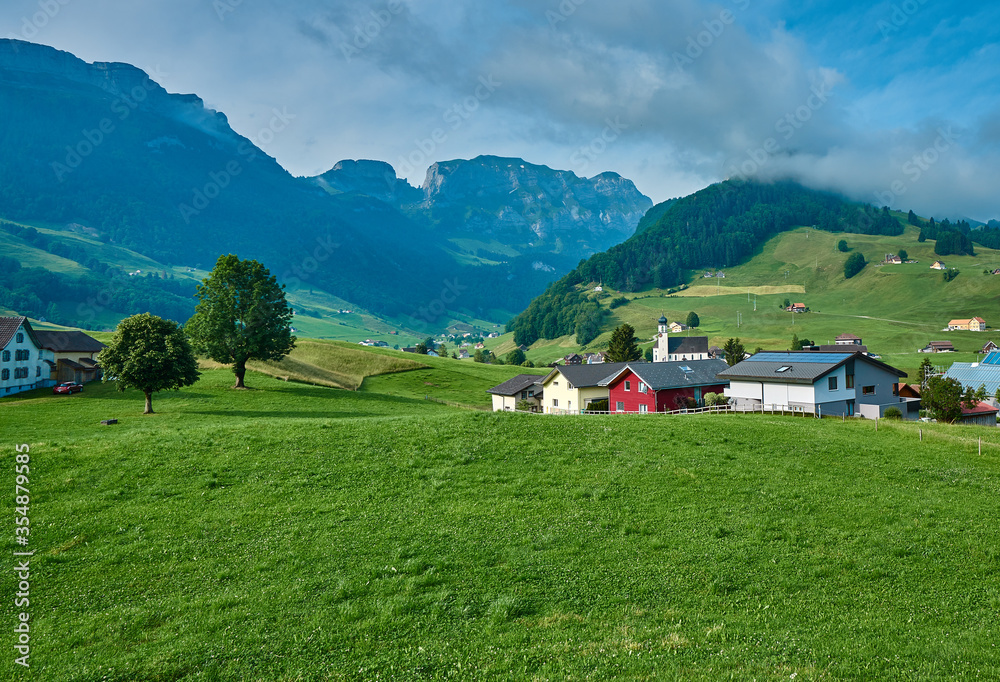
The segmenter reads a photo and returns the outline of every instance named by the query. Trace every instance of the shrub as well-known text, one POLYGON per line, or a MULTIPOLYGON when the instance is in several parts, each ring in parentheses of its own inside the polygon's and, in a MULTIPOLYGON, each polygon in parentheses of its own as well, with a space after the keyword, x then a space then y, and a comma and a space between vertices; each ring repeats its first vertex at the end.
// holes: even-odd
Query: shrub
POLYGON ((902 413, 900 409, 896 407, 891 407, 886 409, 883 416, 887 419, 902 419, 902 413))
POLYGON ((591 402, 586 409, 589 411, 604 412, 609 411, 609 399, 604 399, 591 402))
POLYGON ((612 300, 607 306, 611 309, 615 309, 629 304, 629 299, 623 296, 621 296, 612 300))

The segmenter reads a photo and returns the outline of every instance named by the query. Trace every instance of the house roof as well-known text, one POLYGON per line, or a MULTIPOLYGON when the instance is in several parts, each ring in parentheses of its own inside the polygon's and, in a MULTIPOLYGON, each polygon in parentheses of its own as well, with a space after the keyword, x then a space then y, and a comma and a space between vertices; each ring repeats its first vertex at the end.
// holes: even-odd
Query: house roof
POLYGON ((5 317, 0 317, 0 348, 5 347, 15 335, 19 329, 23 326, 24 330, 32 340, 36 347, 42 347, 38 340, 37 333, 33 330, 27 317, 21 316, 11 317, 7 316, 5 317))
POLYGON ((576 388, 600 386, 603 380, 616 374, 630 363, 609 363, 605 363, 586 365, 588 364, 559 366, 542 379, 541 384, 546 385, 559 372, 576 388))
POLYGON ((1000 385, 1000 352, 992 352, 980 363, 954 362, 944 375, 944 377, 957 380, 965 387, 977 388, 981 385, 985 385, 987 392, 991 395, 995 394, 1000 385))
POLYGON ((540 382, 544 377, 537 375, 522 374, 516 376, 509 380, 487 390, 487 393, 505 396, 513 396, 540 382))
POLYGON ((702 353, 706 354, 709 352, 708 341, 708 337, 701 336, 699 337, 672 337, 668 338, 668 347, 667 351, 669 355, 678 354, 697 354, 702 353))
POLYGON ((980 402, 973 408, 962 407, 962 418, 970 417, 981 416, 1000 413, 1000 409, 992 406, 986 402, 980 402))
POLYGON ((983 318, 979 317, 975 317, 970 320, 971 321, 976 321, 980 323, 981 324, 985 324, 985 320, 983 318))
POLYGON ((971 322, 971 319, 954 319, 949 321, 949 326, 965 325, 971 322))
POLYGON ((848 333, 837 335, 836 340, 839 341, 843 340, 858 341, 862 341, 861 337, 848 333))
POLYGON ((92 353, 102 351, 106 345, 84 333, 79 331, 53 331, 39 330, 34 333, 42 347, 57 353, 66 352, 92 353))
POLYGON ((631 363, 603 381, 599 384, 609 386, 621 378, 623 374, 630 371, 654 391, 691 386, 717 385, 721 382, 716 378, 719 373, 727 368, 725 361, 720 359, 644 363, 631 363))
POLYGON ((67 359, 62 359, 58 361, 58 362, 75 370, 86 370, 91 368, 86 367, 82 365, 77 362, 67 359))
POLYGON ((954 350, 954 347, 951 341, 933 341, 929 342, 927 347, 933 348, 937 348, 954 350))
POLYGON ((748 379, 770 383, 810 384, 853 359, 871 364, 893 374, 898 377, 907 377, 906 373, 869 357, 861 352, 838 352, 792 351, 774 352, 766 351, 757 354, 718 374, 717 378, 727 380, 748 379))

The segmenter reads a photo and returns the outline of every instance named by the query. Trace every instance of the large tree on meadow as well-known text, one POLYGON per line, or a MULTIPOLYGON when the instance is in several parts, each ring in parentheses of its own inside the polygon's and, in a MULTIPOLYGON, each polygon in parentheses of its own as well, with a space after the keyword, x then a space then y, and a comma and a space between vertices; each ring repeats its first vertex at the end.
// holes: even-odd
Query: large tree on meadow
POLYGON ((731 367, 744 360, 746 353, 745 348, 738 337, 727 340, 723 347, 724 358, 727 364, 731 367))
POLYGON ((284 288, 262 264, 254 260, 240 260, 236 255, 220 256, 213 270, 197 289, 199 301, 195 314, 188 322, 185 328, 198 350, 217 362, 232 365, 236 380, 235 388, 245 388, 246 363, 251 360, 278 361, 292 350, 296 339, 291 334, 290 324, 293 313, 285 298, 284 288))
POLYGON ((198 379, 197 362, 190 344, 182 329, 174 322, 147 313, 128 317, 119 324, 111 341, 101 352, 98 359, 103 371, 102 381, 115 381, 120 392, 130 388, 139 389, 145 396, 145 414, 152 414, 152 394, 164 390, 174 390, 191 385, 198 379))

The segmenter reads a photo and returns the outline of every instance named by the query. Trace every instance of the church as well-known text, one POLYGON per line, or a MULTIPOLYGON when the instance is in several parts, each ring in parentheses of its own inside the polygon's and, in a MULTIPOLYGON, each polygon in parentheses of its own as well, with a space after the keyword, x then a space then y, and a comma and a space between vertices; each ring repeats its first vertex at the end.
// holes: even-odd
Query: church
POLYGON ((658 321, 658 332, 653 349, 653 362, 666 362, 710 359, 708 337, 702 336, 698 337, 670 336, 668 321, 664 315, 658 321))

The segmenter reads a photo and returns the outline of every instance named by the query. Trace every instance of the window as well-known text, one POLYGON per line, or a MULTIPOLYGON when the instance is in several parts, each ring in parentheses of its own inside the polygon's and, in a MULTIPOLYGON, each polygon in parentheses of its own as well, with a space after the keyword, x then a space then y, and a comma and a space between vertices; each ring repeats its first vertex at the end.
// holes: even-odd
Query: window
POLYGON ((30 350, 24 349, 20 350, 15 350, 15 361, 26 361, 30 359, 30 350))
POLYGON ((899 397, 899 388, 900 384, 898 383, 894 383, 893 386, 893 396, 899 397))
POLYGON ((522 399, 526 399, 527 397, 527 391, 522 391, 521 393, 521 397, 522 399))
POLYGON ((864 386, 862 390, 863 395, 876 395, 876 386, 864 386))
POLYGON ((792 369, 792 367, 790 366, 781 366, 776 370, 776 373, 783 373, 788 371, 792 369))
POLYGON ((648 406, 644 404, 640 404, 642 405, 639 405, 639 413, 642 414, 647 414, 648 412, 648 406))
POLYGON ((1 371, 0 372, 0 380, 5 380, 3 381, 9 380, 10 376, 10 370, 5 368, 1 371))
POLYGON ((23 343, 24 339, 24 337, 23 333, 17 333, 16 338, 16 342, 19 343, 23 343))
POLYGON ((529 390, 528 393, 528 397, 534 397, 534 392, 533 390, 529 390))
POLYGON ((846 376, 846 388, 851 389, 855 388, 854 377, 853 373, 846 376))
POLYGON ((640 393, 647 393, 647 387, 643 382, 639 382, 638 389, 640 393))
POLYGON ((40 377, 41 375, 41 366, 36 366, 36 377, 40 377))
POLYGON ((631 382, 627 380, 624 383, 624 390, 627 392, 631 390, 631 382))
POLYGON ((5 362, 9 362, 11 357, 10 351, 5 349, 2 353, 2 361, 5 362))
POLYGON ((616 402, 616 411, 619 412, 624 412, 625 410, 624 406, 624 402, 618 401, 620 402, 616 402))
POLYGON ((838 390, 838 377, 834 376, 828 378, 829 386, 829 390, 832 391, 838 390))
POLYGON ((559 406, 558 399, 553 399, 553 407, 557 407, 556 408, 559 406))

